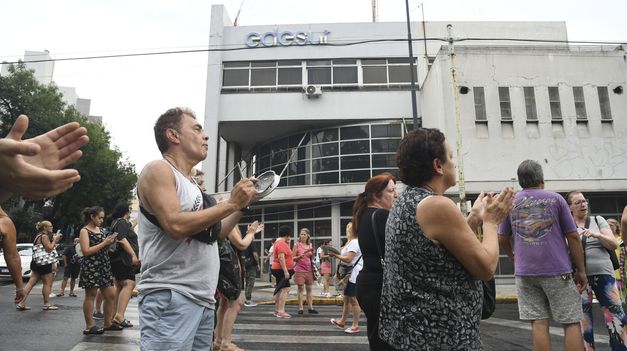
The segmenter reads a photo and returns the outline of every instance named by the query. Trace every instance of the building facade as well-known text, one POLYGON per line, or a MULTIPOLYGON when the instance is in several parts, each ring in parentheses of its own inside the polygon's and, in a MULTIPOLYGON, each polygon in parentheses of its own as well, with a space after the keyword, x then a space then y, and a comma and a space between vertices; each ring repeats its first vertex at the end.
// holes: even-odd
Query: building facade
MULTIPOLYGON (((317 245, 321 239, 332 239, 337 247, 351 216, 353 200, 370 177, 386 171, 396 173, 395 154, 400 139, 413 128, 410 94, 410 75, 405 23, 297 24, 292 25, 239 27, 233 25, 223 6, 212 6, 210 30, 205 118, 204 125, 210 140, 209 154, 202 166, 207 187, 211 192, 226 193, 240 177, 272 170, 282 175, 279 188, 254 207, 254 215, 244 219, 243 224, 257 218, 265 223, 265 229, 258 241, 261 247, 268 247, 281 224, 291 225, 296 233, 300 227, 310 228, 317 245)), ((556 191, 572 186, 604 196, 619 190, 620 174, 625 174, 622 159, 614 151, 621 150, 620 139, 625 140, 624 97, 611 90, 625 83, 624 52, 617 50, 592 55, 568 49, 565 22, 457 22, 453 25, 455 37, 491 39, 464 42, 456 46, 458 82, 470 94, 459 95, 466 185, 470 199, 482 190, 497 190, 512 183, 516 165, 525 158, 550 160, 545 169, 549 183, 562 182, 556 191), (564 157, 561 153, 583 138, 571 138, 571 102, 563 101, 562 138, 540 102, 556 84, 563 97, 570 87, 577 87, 577 101, 586 103, 588 137, 583 146, 595 146, 602 136, 614 133, 609 145, 613 161, 621 165, 605 170, 590 170, 585 181, 562 164, 572 156, 564 157), (526 121, 524 100, 519 98, 529 85, 535 87, 537 123, 526 121), (597 87, 606 88, 613 122, 601 121, 601 106, 594 110, 596 96, 606 91, 597 87), (475 88, 483 88, 485 117, 475 118, 475 88), (495 100, 499 91, 505 97, 504 86, 509 88, 510 118, 501 118, 499 106, 506 110, 506 99, 495 100), (519 39, 547 40, 552 43, 526 47, 520 46, 519 39), (538 51, 528 69, 516 72, 524 58, 538 51), (587 65, 600 65, 604 75, 598 78, 587 65), (559 62, 547 67, 547 61, 568 60, 570 70, 559 62), (553 69, 562 69, 552 81, 553 69), (586 83, 586 76, 597 77, 586 83)), ((446 48, 447 22, 427 22, 424 34, 421 23, 413 23, 414 38, 427 38, 413 42, 420 110, 424 126, 441 128, 455 146, 455 98, 446 48)), ((583 123, 572 122, 577 132, 584 133, 583 123)), ((502 275, 512 274, 510 269, 503 263, 502 275)))

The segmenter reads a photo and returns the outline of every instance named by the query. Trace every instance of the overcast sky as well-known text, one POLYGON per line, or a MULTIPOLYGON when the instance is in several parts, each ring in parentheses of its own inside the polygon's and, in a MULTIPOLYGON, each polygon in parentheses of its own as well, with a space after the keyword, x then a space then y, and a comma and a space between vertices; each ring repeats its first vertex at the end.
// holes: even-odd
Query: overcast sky
MULTIPOLYGON (((242 0, 209 1, 191 0, 95 0, 91 1, 69 0, 20 0, 0 3, 0 61, 14 61, 22 57, 25 50, 49 50, 54 58, 100 55, 119 53, 205 48, 208 43, 210 9, 212 4, 223 3, 233 19, 242 0)), ((101 116, 112 135, 113 141, 134 164, 139 172, 148 161, 160 157, 152 133, 152 127, 157 117, 169 107, 186 106, 194 110, 202 122, 205 108, 206 53, 60 62, 55 63, 54 80, 57 85, 75 87, 79 97, 91 99, 91 114, 101 116)), ((410 2, 412 20, 421 21, 420 2, 424 3, 425 21, 566 21, 570 40, 627 41, 626 0, 532 0, 520 1, 416 0, 410 2)), ((239 18, 239 25, 306 23, 371 22, 371 0, 245 0, 239 18)), ((379 21, 405 21, 405 4, 402 0, 379 0, 379 21)))

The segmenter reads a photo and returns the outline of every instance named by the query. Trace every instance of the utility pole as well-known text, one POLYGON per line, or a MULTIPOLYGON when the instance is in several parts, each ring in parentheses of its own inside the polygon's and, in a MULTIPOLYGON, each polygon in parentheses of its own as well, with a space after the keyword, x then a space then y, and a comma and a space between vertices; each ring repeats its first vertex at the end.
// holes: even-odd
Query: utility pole
POLYGON ((409 6, 409 0, 405 0, 406 6, 407 33, 408 38, 409 54, 410 80, 410 89, 412 106, 413 126, 414 130, 418 128, 422 127, 422 121, 418 119, 417 106, 416 92, 415 73, 413 49, 411 31, 410 15, 409 6))
POLYGON ((424 5, 422 2, 420 5, 422 13, 422 25, 423 35, 424 51, 425 67, 429 68, 428 67, 429 63, 428 59, 427 44, 426 33, 426 29, 424 11, 424 5))
POLYGON ((373 23, 376 23, 378 18, 378 1, 376 0, 372 0, 372 19, 373 23))
POLYGON ((449 55, 451 64, 452 88, 452 92, 455 103, 455 115, 456 137, 456 153, 457 157, 458 183, 460 202, 460 210, 465 216, 468 213, 466 203, 465 181, 464 176, 464 168, 462 152, 462 142, 461 119, 459 88, 457 81, 457 74, 455 66, 455 59, 454 40, 452 34, 452 24, 447 24, 447 35, 449 55))

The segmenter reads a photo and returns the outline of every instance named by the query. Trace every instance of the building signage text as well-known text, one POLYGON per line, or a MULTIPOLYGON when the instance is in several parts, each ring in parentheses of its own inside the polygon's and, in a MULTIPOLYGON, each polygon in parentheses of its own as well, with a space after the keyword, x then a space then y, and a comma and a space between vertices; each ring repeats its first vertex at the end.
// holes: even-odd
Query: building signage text
POLYGON ((325 30, 322 32, 316 32, 294 31, 296 32, 285 31, 281 32, 277 31, 261 33, 253 32, 249 33, 246 37, 245 42, 248 47, 264 47, 287 46, 297 45, 301 46, 306 45, 313 45, 326 44, 330 33, 330 31, 325 30))

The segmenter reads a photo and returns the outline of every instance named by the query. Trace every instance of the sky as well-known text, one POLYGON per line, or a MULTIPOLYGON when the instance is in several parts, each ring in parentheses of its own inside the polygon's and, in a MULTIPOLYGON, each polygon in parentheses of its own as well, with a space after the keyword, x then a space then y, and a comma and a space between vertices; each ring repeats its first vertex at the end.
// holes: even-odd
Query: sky
MULTIPOLYGON (((335 23, 368 22, 372 21, 371 0, 224 0, 220 1, 198 0, 30 0, 10 1, 0 1, 0 61, 14 61, 23 57, 24 50, 48 50, 53 58, 59 58, 158 51, 201 49, 208 46, 211 4, 224 4, 232 20, 240 8, 239 26, 309 23, 335 23)), ((75 87, 79 97, 91 100, 91 115, 103 116, 103 123, 111 133, 112 141, 135 166, 138 173, 151 160, 161 157, 155 144, 152 128, 157 117, 170 107, 185 106, 194 110, 202 123, 204 118, 207 52, 202 53, 56 62, 53 79, 57 85, 75 87)), ((532 0, 518 1, 496 0, 409 0, 411 21, 422 21, 422 5, 426 21, 566 21, 569 39, 581 41, 614 41, 627 43, 627 28, 626 24, 627 0, 532 0)), ((379 22, 405 21, 405 0, 379 0, 379 22)))

